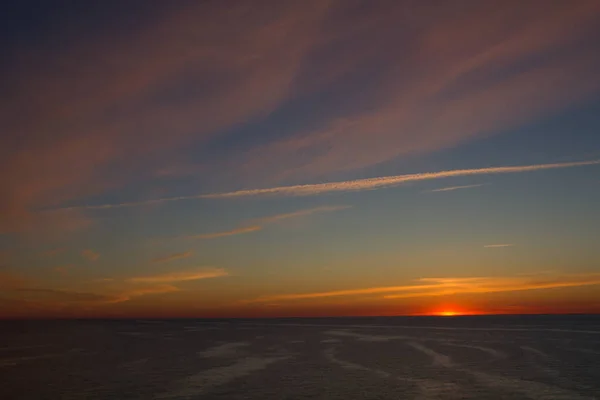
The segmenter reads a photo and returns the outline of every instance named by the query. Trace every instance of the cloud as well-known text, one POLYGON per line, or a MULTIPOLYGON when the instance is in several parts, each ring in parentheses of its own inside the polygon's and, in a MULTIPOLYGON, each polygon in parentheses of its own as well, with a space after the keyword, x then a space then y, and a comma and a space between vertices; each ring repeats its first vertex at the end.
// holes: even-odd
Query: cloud
POLYGON ((100 256, 100 254, 90 249, 86 249, 81 252, 81 255, 85 258, 90 261, 97 261, 100 256))
POLYGON ((280 214, 261 218, 254 220, 258 224, 264 225, 273 223, 288 219, 296 218, 306 216, 317 213, 338 211, 350 208, 352 207, 344 204, 339 206, 324 206, 301 210, 289 213, 280 214))
POLYGON ((157 294, 172 293, 177 292, 182 290, 172 285, 163 284, 165 285, 160 285, 138 288, 129 289, 125 291, 118 295, 114 296, 112 303, 118 303, 128 301, 135 297, 157 294))
POLYGON ((421 278, 412 284, 399 286, 377 287, 307 293, 298 293, 264 296, 244 302, 247 303, 264 303, 344 296, 360 296, 378 294, 384 294, 383 299, 413 298, 435 296, 441 296, 453 294, 467 294, 505 292, 548 289, 596 285, 600 285, 600 273, 594 274, 571 274, 547 276, 543 279, 538 279, 539 275, 502 277, 421 278))
POLYGON ((487 184, 474 184, 472 185, 454 186, 441 188, 428 191, 431 192, 440 192, 453 191, 462 189, 466 189, 480 187, 485 185, 487 184))
MULTIPOLYGON (((263 8, 243 1, 221 2, 161 2, 148 5, 132 24, 127 16, 114 18, 115 13, 96 14, 94 23, 64 24, 56 35, 13 44, 5 69, 5 95, 0 102, 0 176, 0 230, 5 233, 37 231, 77 231, 92 225, 86 209, 40 212, 65 207, 125 186, 182 172, 170 168, 203 172, 202 180, 220 185, 230 176, 244 176, 243 182, 279 181, 290 178, 306 179, 369 166, 406 156, 431 152, 529 123, 594 95, 600 86, 600 58, 596 48, 600 7, 597 1, 523 3, 518 1, 461 3, 445 2, 434 7, 426 2, 360 2, 309 0, 298 2, 269 1, 263 8), (191 163, 197 151, 208 151, 221 134, 240 134, 234 129, 264 120, 275 112, 295 117, 270 119, 267 124, 282 133, 275 135, 258 128, 254 138, 211 159, 225 160, 206 170, 191 163)), ((105 208, 150 204, 197 197, 191 196, 86 207, 105 208)), ((286 194, 283 190, 256 194, 286 194)), ((309 189, 295 189, 294 196, 309 189)), ((252 195, 247 190, 234 195, 252 195)))
MULTIPOLYGON (((413 297, 440 296, 451 294, 466 294, 507 292, 537 290, 596 285, 600 285, 600 274, 590 274, 588 275, 568 275, 549 278, 542 280, 534 280, 526 278, 522 276, 514 277, 485 277, 473 279, 464 279, 458 278, 451 280, 437 280, 440 284, 444 283, 446 284, 434 290, 425 292, 413 297)), ((406 298, 407 296, 403 294, 391 294, 384 297, 390 299, 399 298, 406 298)))
POLYGON ((276 223, 284 220, 306 216, 317 213, 336 211, 346 209, 352 206, 324 206, 301 210, 289 213, 280 214, 256 219, 249 221, 248 226, 244 226, 228 231, 218 232, 205 234, 186 236, 189 239, 210 239, 236 235, 249 233, 259 231, 263 229, 265 225, 276 223))
POLYGON ((118 300, 118 296, 90 293, 54 289, 38 288, 22 288, 16 290, 25 296, 30 300, 49 300, 64 303, 110 303, 118 300))
POLYGON ((177 260, 184 259, 191 257, 193 255, 193 251, 189 251, 185 252, 172 254, 167 256, 159 257, 152 259, 153 264, 154 263, 163 263, 177 260))
POLYGON ((279 179, 300 179, 362 168, 405 156, 427 153, 456 146, 466 141, 499 133, 549 115, 596 94, 600 86, 600 59, 596 47, 600 32, 596 22, 600 14, 600 5, 593 1, 562 3, 504 1, 500 2, 459 3, 447 2, 433 7, 426 2, 360 3, 360 7, 341 2, 346 7, 331 13, 332 19, 324 30, 326 34, 315 51, 319 56, 309 61, 307 69, 299 83, 309 86, 315 80, 320 90, 314 96, 323 117, 287 135, 280 135, 241 154, 244 171, 279 179), (399 43, 390 38, 402 38, 399 43))
POLYGON ((261 230, 264 228, 261 226, 249 226, 247 227, 242 227, 227 231, 218 232, 203 234, 186 236, 186 238, 191 239, 211 239, 230 236, 249 233, 261 230))
POLYGON ((254 189, 195 196, 197 198, 228 198, 267 195, 300 196, 307 196, 335 192, 362 191, 393 187, 404 183, 429 180, 442 179, 454 177, 494 174, 503 174, 518 173, 554 169, 596 165, 600 165, 600 160, 564 163, 544 164, 522 166, 451 170, 426 173, 420 173, 362 179, 347 181, 313 184, 275 187, 263 189, 254 189))
POLYGON ((511 247, 516 245, 514 244, 490 244, 488 245, 484 245, 484 248, 498 248, 511 247))
POLYGON ((127 207, 194 199, 215 199, 260 196, 311 196, 334 192, 343 192, 373 190, 394 187, 405 183, 465 176, 520 173, 556 169, 600 165, 600 160, 518 166, 493 167, 487 168, 452 170, 399 175, 343 181, 314 184, 283 186, 268 188, 243 190, 228 192, 187 196, 169 197, 158 199, 132 203, 109 204, 92 206, 80 206, 84 208, 100 208, 127 207))
POLYGON ((134 277, 129 279, 130 282, 139 283, 168 283, 190 281, 205 279, 228 276, 230 274, 223 269, 197 269, 199 270, 192 271, 174 272, 163 274, 150 276, 134 277))
POLYGON ((439 286, 435 284, 428 284, 424 285, 409 285, 401 286, 379 287, 355 289, 341 290, 320 292, 293 294, 286 294, 270 296, 264 296, 246 302, 273 302, 289 300, 295 300, 321 298, 330 297, 347 296, 366 295, 390 292, 411 291, 416 291, 426 289, 433 289, 439 286))
MULTIPOLYGON (((148 4, 132 25, 128 18, 114 18, 118 11, 97 16, 93 24, 62 25, 56 36, 15 44, 5 69, 7 83, 1 105, 0 173, 3 189, 0 198, 0 225, 4 232, 24 232, 45 226, 38 220, 45 215, 36 211, 120 188, 131 182, 154 178, 159 171, 186 157, 174 152, 191 144, 201 145, 229 128, 267 115, 291 95, 293 82, 328 10, 329 1, 310 0, 306 2, 273 2, 265 9, 238 0, 226 6, 211 2, 148 4)), ((51 220, 53 228, 62 228, 62 222, 74 229, 83 225, 51 220)))
POLYGON ((115 293, 102 294, 100 293, 80 292, 60 289, 36 288, 21 288, 16 290, 20 295, 20 299, 28 301, 31 305, 40 308, 59 309, 67 307, 76 307, 81 306, 90 307, 94 307, 125 302, 137 297, 154 294, 171 293, 181 290, 174 286, 165 284, 152 286, 131 288, 115 293))

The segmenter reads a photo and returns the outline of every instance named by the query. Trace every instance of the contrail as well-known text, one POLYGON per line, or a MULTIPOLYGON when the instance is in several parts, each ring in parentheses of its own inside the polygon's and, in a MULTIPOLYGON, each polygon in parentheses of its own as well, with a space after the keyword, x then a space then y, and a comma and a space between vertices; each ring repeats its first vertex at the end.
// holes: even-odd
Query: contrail
POLYGON ((480 187, 485 185, 487 184, 475 184, 473 185, 467 185, 457 186, 447 187, 431 190, 428 192, 442 192, 453 191, 462 189, 466 189, 480 187))
POLYGON ((272 195, 277 196, 310 196, 333 192, 342 192, 372 190, 397 186, 404 183, 464 176, 492 174, 505 174, 574 167, 596 165, 600 164, 600 160, 520 166, 451 170, 435 172, 409 174, 334 182, 288 186, 282 186, 270 188, 243 190, 219 193, 172 197, 134 202, 98 205, 89 205, 70 207, 65 209, 102 209, 139 206, 191 199, 214 199, 272 195))

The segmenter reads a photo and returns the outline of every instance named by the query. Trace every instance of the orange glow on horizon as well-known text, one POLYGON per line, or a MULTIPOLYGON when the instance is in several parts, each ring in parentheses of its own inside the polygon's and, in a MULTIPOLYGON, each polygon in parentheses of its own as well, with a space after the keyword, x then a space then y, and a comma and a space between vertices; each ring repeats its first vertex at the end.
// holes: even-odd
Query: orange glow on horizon
POLYGON ((453 316, 464 315, 459 312, 448 310, 446 311, 442 311, 437 313, 438 316, 452 317, 453 316))
POLYGON ((453 304, 443 304, 438 306, 432 310, 423 314, 423 315, 434 316, 452 317, 457 316, 475 315, 488 314, 485 312, 475 311, 453 304))

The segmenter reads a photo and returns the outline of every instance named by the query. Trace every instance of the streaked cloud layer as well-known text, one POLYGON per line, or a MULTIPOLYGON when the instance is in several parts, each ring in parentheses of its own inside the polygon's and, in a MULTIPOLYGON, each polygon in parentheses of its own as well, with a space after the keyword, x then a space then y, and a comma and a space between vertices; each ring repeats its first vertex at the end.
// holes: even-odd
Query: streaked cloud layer
POLYGON ((465 176, 496 174, 512 174, 554 169, 579 167, 600 165, 600 160, 532 165, 452 170, 444 171, 409 174, 335 182, 288 186, 282 186, 269 188, 242 190, 229 192, 188 196, 170 197, 142 202, 115 204, 109 204, 94 206, 81 206, 90 209, 99 208, 126 207, 194 199, 211 199, 262 196, 311 196, 334 192, 364 191, 394 187, 405 183, 465 176))
POLYGON ((213 278, 228 276, 228 272, 223 269, 213 268, 201 268, 193 270, 178 272, 172 272, 163 274, 137 277, 130 278, 129 281, 136 283, 169 283, 191 281, 213 278))
MULTIPOLYGON (((598 236, 600 188, 594 184, 600 170, 600 51, 600 2, 594 0, 560 1, 529 0, 477 1, 262 0, 159 2, 104 0, 89 8, 62 1, 42 8, 15 1, 0 14, 3 34, 2 89, 0 108, 0 315, 127 316, 157 312, 181 315, 204 312, 195 306, 210 303, 213 315, 232 304, 263 316, 272 293, 289 308, 277 309, 284 313, 325 314, 325 303, 355 301, 359 312, 376 313, 375 303, 430 305, 456 290, 467 301, 497 298, 489 293, 576 286, 569 297, 591 307, 600 300, 588 287, 600 265, 600 250, 593 239, 598 236), (568 269, 587 276, 535 275, 536 271, 568 269), (450 278, 410 280, 423 275, 450 278)), ((550 292, 538 291, 541 302, 553 302, 550 292)), ((522 292, 507 296, 519 303, 522 292)))
POLYGON ((354 296, 377 295, 382 294, 385 299, 415 298, 433 296, 442 296, 460 294, 488 293, 536 290, 596 285, 600 285, 600 272, 584 275, 555 275, 544 279, 521 276, 509 277, 478 277, 456 278, 422 278, 412 284, 399 286, 376 287, 308 293, 285 294, 261 297, 248 301, 262 303, 312 299, 345 296, 354 296))
POLYGON ((487 184, 473 184, 475 185, 470 185, 454 186, 441 188, 430 190, 429 192, 435 193, 436 192, 442 192, 453 191, 457 190, 474 188, 479 187, 486 185, 487 184))
POLYGON ((337 211, 351 208, 348 206, 343 206, 324 206, 301 210, 289 213, 274 215, 256 219, 247 222, 246 225, 232 230, 226 231, 194 235, 186 236, 187 239, 212 239, 250 233, 262 230, 267 225, 279 222, 284 220, 302 217, 317 213, 337 211))
POLYGON ((268 195, 303 196, 316 195, 331 192, 359 191, 393 187, 404 183, 455 177, 494 174, 505 174, 520 173, 553 169, 600 165, 600 160, 577 162, 503 167, 497 167, 473 169, 466 169, 410 174, 336 182, 278 187, 262 189, 243 190, 232 192, 220 193, 198 196, 202 198, 223 198, 268 195))

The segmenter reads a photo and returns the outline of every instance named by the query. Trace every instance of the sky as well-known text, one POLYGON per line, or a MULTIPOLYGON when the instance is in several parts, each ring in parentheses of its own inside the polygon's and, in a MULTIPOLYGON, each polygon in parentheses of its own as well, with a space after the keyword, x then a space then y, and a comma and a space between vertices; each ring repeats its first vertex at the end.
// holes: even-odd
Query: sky
POLYGON ((600 5, 596 0, 442 1, 386 0, 226 1, 26 1, 2 4, 0 78, 0 318, 120 318, 490 314, 600 312, 600 5))

